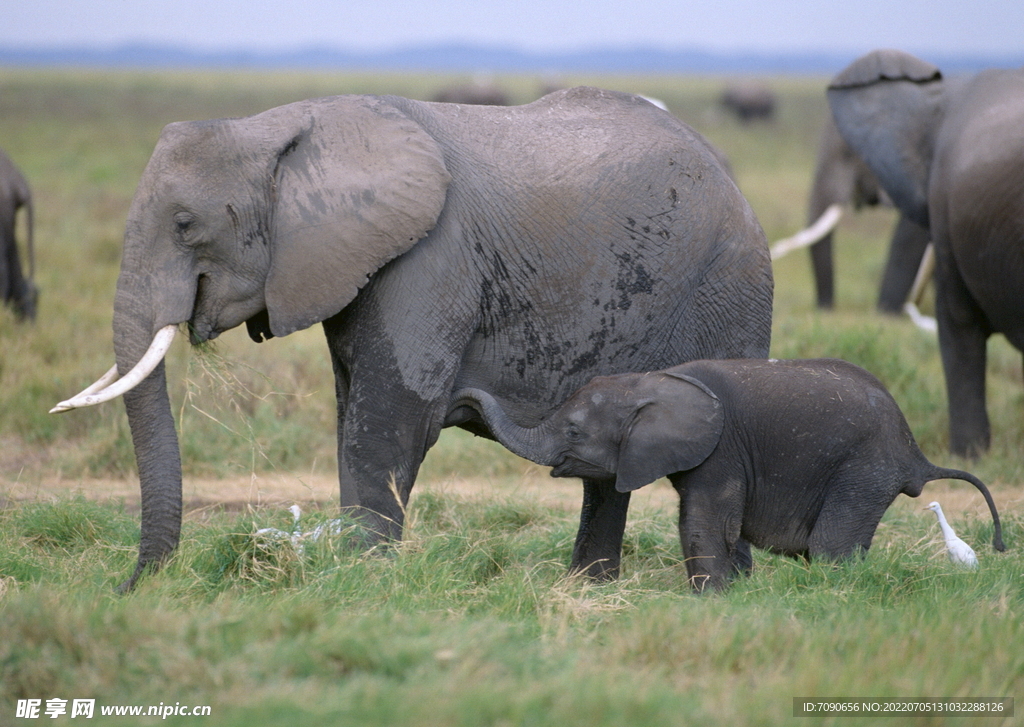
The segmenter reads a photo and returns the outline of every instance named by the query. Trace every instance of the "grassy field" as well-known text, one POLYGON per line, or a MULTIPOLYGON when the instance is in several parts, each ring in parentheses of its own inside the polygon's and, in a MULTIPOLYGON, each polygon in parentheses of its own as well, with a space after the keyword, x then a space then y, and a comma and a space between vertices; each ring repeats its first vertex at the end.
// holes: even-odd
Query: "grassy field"
MULTIPOLYGON (((17 699, 92 698, 100 705, 211 705, 210 724, 618 725, 733 724, 860 724, 859 717, 793 717, 793 698, 1013 697, 1024 682, 1024 457, 1024 390, 1020 355, 997 336, 989 344, 989 402, 993 450, 977 463, 949 457, 944 386, 935 337, 873 312, 893 212, 874 209, 846 217, 837 235, 837 310, 823 314, 813 309, 808 257, 799 252, 777 263, 773 356, 837 356, 869 368, 891 388, 927 456, 939 464, 969 469, 988 482, 1004 517, 1005 555, 990 550, 991 528, 981 497, 969 486, 934 482, 919 501, 901 497, 889 511, 865 560, 834 567, 756 554, 755 574, 722 595, 697 597, 688 592, 674 524, 675 494, 663 483, 639 492, 631 511, 621 581, 599 586, 564 577, 577 524, 579 484, 549 480, 541 469, 461 432, 447 432, 429 455, 410 504, 406 542, 385 553, 357 554, 345 548, 345 534, 296 553, 290 546, 253 537, 257 527, 288 528, 287 504, 302 503, 307 527, 336 516, 333 382, 321 332, 316 328, 256 346, 238 329, 199 353, 178 342, 169 359, 172 399, 179 419, 189 508, 181 548, 170 565, 127 598, 111 591, 130 571, 136 555, 138 494, 126 417, 117 403, 55 417, 47 409, 89 383, 112 364, 110 318, 126 209, 160 129, 169 121, 251 114, 288 101, 337 93, 393 93, 427 99, 452 77, 257 73, 103 73, 0 70, 0 144, 23 170, 35 190, 39 320, 21 327, 6 309, 0 311, 0 725, 14 723, 17 699), (983 565, 978 573, 958 573, 946 562, 933 515, 920 509, 939 498, 961 536, 975 547, 983 565)), ((770 79, 781 96, 777 121, 744 127, 715 109, 723 78, 562 78, 655 96, 725 151, 770 240, 789 235, 803 225, 818 131, 826 113, 822 79, 770 79)), ((519 103, 538 96, 540 78, 499 78, 519 103)), ((941 725, 942 716, 883 720, 941 725)), ((1007 724, 1013 720, 957 718, 952 723, 1007 724)))

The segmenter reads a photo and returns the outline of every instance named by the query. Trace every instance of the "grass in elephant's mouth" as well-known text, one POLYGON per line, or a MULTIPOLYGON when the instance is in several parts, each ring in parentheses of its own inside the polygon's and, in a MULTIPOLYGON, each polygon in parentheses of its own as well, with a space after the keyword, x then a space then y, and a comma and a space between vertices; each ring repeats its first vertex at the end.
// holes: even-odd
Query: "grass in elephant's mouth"
MULTIPOLYGON (((308 542, 300 555, 287 539, 257 538, 259 527, 291 528, 290 515, 277 508, 190 518, 174 559, 125 598, 111 590, 135 561, 136 518, 115 505, 68 498, 0 512, 0 710, 14 710, 17 699, 87 696, 102 704, 194 703, 212 705, 218 724, 243 724, 258 714, 280 715, 260 723, 461 724, 586 724, 779 723, 791 717, 793 697, 1012 696, 1024 669, 1024 590, 1019 583, 1024 561, 1020 547, 995 555, 987 544, 992 529, 982 516, 956 523, 981 556, 980 572, 958 573, 942 558, 931 519, 918 514, 917 502, 893 507, 866 558, 837 565, 801 562, 757 553, 754 576, 738 580, 726 594, 697 596, 685 584, 671 508, 637 505, 628 528, 623 579, 603 585, 564 576, 575 530, 575 514, 511 494, 499 500, 471 499, 442 492, 425 492, 412 500, 406 542, 365 554, 346 547, 347 533, 308 542), (956 644, 957 659, 949 659, 948 644, 956 644)), ((1024 520, 1016 512, 1004 519, 1006 540, 1016 545, 1024 534, 1024 520)), ((304 531, 335 516, 334 509, 304 513, 304 531)))

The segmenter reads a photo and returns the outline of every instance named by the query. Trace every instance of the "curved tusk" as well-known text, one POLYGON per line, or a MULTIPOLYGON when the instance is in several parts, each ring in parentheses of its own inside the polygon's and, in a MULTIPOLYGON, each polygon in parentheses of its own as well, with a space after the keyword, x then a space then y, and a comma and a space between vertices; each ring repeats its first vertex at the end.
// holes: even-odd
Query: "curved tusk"
POLYGON ((110 384, 117 380, 118 374, 116 363, 97 381, 72 398, 73 399, 83 396, 90 395, 102 390, 110 384))
POLYGON ((97 382, 79 394, 56 405, 49 413, 60 413, 83 407, 99 404, 117 398, 141 383, 161 362, 169 349, 177 331, 177 324, 172 324, 160 329, 155 335, 147 351, 131 371, 116 381, 112 380, 111 372, 116 377, 116 366, 97 382), (107 381, 109 376, 112 381, 107 381))
POLYGON ((923 315, 919 310, 918 306, 923 296, 924 290, 933 273, 935 266, 935 255, 933 243, 929 242, 924 253, 910 293, 903 308, 915 325, 923 330, 933 333, 937 332, 937 320, 933 317, 923 315))
POLYGON ((910 292, 908 297, 908 301, 916 304, 920 303, 922 297, 927 283, 931 280, 935 265, 935 257, 934 244, 929 242, 924 252, 910 292))
POLYGON ((930 333, 937 333, 937 320, 933 317, 922 314, 914 302, 909 301, 904 304, 903 310, 911 319, 914 324, 919 328, 930 333))
POLYGON ((827 208, 813 224, 792 236, 775 242, 770 248, 771 258, 774 261, 794 250, 812 245, 831 232, 839 222, 843 210, 842 205, 835 203, 827 208))

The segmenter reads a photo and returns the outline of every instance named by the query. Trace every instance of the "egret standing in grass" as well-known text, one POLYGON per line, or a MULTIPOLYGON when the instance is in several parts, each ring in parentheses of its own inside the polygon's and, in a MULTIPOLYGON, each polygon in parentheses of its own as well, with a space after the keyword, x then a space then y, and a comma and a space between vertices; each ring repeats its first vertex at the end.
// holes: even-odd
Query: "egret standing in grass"
POLYGON ((263 528, 256 531, 255 535, 267 538, 290 539, 293 545, 301 552, 300 546, 303 534, 300 528, 301 508, 296 504, 288 508, 293 517, 293 526, 290 533, 285 532, 276 528, 263 528))
POLYGON ((948 523, 938 502, 934 501, 924 509, 933 511, 936 515, 945 540, 948 555, 950 560, 953 564, 963 568, 974 569, 978 568, 978 561, 975 553, 969 545, 957 536, 953 529, 948 523))
POLYGON ((293 517, 293 527, 290 534, 276 528, 263 528, 256 531, 255 535, 265 538, 274 539, 289 539, 296 550, 300 555, 304 553, 304 540, 316 541, 325 534, 334 535, 340 535, 343 529, 342 519, 336 519, 320 525, 308 532, 303 532, 300 526, 301 508, 296 504, 288 508, 293 517))

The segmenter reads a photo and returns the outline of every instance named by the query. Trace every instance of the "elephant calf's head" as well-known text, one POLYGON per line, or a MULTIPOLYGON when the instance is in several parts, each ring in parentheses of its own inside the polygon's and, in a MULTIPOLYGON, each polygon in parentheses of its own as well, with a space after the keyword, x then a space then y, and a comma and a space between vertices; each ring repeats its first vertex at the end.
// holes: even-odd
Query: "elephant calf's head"
POLYGON ((597 478, 601 472, 615 477, 617 489, 622 492, 632 491, 670 474, 691 469, 702 463, 717 446, 724 426, 724 415, 718 398, 701 382, 687 376, 658 372, 641 375, 631 374, 596 378, 572 396, 559 411, 551 425, 560 432, 563 445, 560 461, 553 470, 553 475, 597 478))

